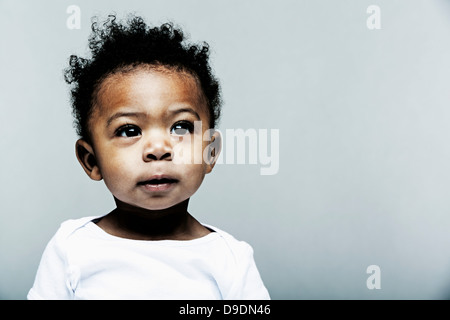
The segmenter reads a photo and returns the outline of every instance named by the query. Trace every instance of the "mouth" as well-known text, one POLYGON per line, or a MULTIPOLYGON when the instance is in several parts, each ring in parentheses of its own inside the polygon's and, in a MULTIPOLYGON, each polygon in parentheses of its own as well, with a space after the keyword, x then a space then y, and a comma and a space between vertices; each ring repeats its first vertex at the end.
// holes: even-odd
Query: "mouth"
POLYGON ((138 182, 138 186, 142 186, 145 189, 149 191, 167 191, 171 189, 175 184, 179 182, 180 181, 176 179, 168 176, 159 175, 157 176, 153 176, 149 179, 144 181, 138 182))

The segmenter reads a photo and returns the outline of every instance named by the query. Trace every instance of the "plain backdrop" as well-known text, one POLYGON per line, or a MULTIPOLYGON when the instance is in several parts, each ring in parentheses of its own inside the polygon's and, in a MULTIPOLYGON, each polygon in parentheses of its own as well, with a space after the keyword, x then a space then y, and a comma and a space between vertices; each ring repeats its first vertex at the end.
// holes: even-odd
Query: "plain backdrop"
POLYGON ((77 137, 72 122, 68 88, 62 76, 71 54, 88 56, 87 42, 92 16, 106 17, 110 12, 122 17, 129 13, 141 14, 150 25, 171 21, 183 28, 193 42, 207 41, 211 47, 211 64, 222 85, 224 107, 219 129, 279 129, 279 172, 274 175, 260 175, 260 164, 218 164, 190 201, 190 212, 201 222, 214 225, 251 244, 260 273, 273 299, 450 299, 450 2, 443 0, 191 0, 49 1, 0 0, 0 299, 24 299, 33 282, 42 252, 62 221, 73 218, 105 214, 114 208, 113 200, 103 182, 90 181, 76 160, 74 146, 77 137), (69 5, 79 6, 81 15, 80 29, 70 29, 66 26, 69 5), (370 264, 380 267, 381 288, 370 290, 366 284, 370 264), (380 7, 381 29, 368 29, 367 22, 371 15, 366 11, 371 4, 380 7))

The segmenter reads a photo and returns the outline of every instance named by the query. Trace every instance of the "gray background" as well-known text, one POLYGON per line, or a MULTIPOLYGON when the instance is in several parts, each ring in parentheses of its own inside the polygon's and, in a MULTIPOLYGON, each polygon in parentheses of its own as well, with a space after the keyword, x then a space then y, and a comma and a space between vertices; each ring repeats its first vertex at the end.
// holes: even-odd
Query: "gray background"
POLYGON ((450 297, 450 25, 450 3, 443 0, 302 0, 258 1, 254 0, 210 1, 203 0, 125 1, 0 1, 0 169, 0 299, 24 299, 32 284, 43 248, 63 220, 107 213, 113 208, 113 199, 102 182, 91 181, 82 170, 74 155, 75 131, 72 126, 68 90, 61 74, 70 54, 86 55, 91 16, 115 12, 121 17, 130 11, 143 15, 150 24, 159 24, 170 20, 183 27, 193 41, 207 41, 212 47, 212 65, 222 84, 225 103, 219 129, 233 128, 280 129, 280 170, 276 176, 260 176, 258 165, 218 165, 191 200, 190 211, 202 222, 214 225, 253 245, 259 270, 273 299, 446 299, 450 297), (68 30, 66 8, 73 3, 81 8, 81 30, 68 30), (381 290, 368 290, 366 268, 373 263, 381 268, 381 290), (381 30, 369 30, 366 25, 368 6, 373 4, 381 7, 381 30))

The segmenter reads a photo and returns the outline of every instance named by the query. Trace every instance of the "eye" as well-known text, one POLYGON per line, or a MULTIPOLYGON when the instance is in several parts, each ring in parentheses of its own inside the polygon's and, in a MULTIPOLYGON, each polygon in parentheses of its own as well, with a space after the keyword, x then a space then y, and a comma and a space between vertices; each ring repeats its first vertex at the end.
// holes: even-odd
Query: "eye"
POLYGON ((128 124, 118 128, 115 133, 115 136, 120 137, 133 137, 141 135, 141 129, 138 127, 134 125, 130 125, 128 124))
POLYGON ((171 129, 171 134, 178 135, 185 135, 189 133, 193 133, 194 129, 194 125, 191 122, 187 121, 179 121, 174 124, 171 129))

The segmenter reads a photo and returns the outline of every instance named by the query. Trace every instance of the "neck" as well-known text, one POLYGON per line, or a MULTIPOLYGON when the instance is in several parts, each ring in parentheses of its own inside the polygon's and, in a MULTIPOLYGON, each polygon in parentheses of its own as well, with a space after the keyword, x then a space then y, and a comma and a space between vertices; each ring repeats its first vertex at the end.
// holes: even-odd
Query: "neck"
POLYGON ((127 238, 139 240, 161 240, 165 239, 184 240, 195 238, 200 224, 189 214, 187 210, 189 199, 169 208, 158 210, 149 210, 133 206, 122 202, 115 198, 117 208, 98 222, 98 225, 107 232, 117 236, 127 238))

